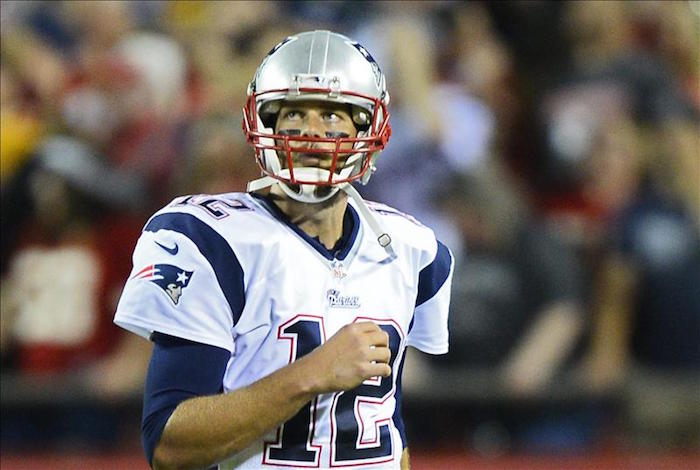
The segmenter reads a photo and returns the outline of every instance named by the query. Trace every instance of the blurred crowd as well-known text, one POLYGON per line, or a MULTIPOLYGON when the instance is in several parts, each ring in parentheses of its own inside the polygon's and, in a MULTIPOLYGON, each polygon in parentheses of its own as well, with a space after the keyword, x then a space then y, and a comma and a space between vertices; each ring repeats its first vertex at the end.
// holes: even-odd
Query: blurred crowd
POLYGON ((259 173, 239 126, 248 82, 266 51, 289 34, 310 29, 332 29, 358 40, 373 54, 389 80, 393 135, 362 195, 406 211, 433 228, 456 256, 450 323, 451 351, 446 357, 409 356, 405 370, 406 412, 415 441, 454 442, 483 452, 549 449, 579 450, 607 444, 699 449, 700 429, 700 5, 687 1, 564 2, 348 1, 318 2, 82 1, 3 1, 0 5, 2 260, 0 343, 4 389, 2 446, 54 445, 86 413, 27 413, 26 383, 47 384, 30 394, 49 406, 59 384, 104 406, 139 398, 150 344, 111 325, 118 296, 131 267, 131 252, 147 216, 177 195, 239 191, 259 173), (437 384, 450 385, 450 415, 424 414, 426 403, 437 403, 447 394, 437 384))

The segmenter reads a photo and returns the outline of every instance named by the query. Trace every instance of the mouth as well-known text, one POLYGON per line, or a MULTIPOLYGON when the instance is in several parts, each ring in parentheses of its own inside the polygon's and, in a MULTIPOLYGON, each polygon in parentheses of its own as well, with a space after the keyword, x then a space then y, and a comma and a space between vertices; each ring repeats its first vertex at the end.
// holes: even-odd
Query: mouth
POLYGON ((319 168, 328 169, 331 167, 333 157, 331 153, 300 153, 293 155, 295 165, 302 167, 315 167, 319 168))
MULTIPOLYGON (((292 160, 295 167, 300 167, 317 168, 329 171, 333 164, 335 153, 333 149, 325 149, 318 147, 307 147, 305 148, 301 148, 291 152, 292 160)), ((336 168, 342 168, 347 157, 344 152, 338 152, 336 168)))
POLYGON ((329 166, 330 162, 328 159, 324 158, 318 154, 300 154, 296 159, 296 160, 300 166, 309 167, 318 167, 329 166))

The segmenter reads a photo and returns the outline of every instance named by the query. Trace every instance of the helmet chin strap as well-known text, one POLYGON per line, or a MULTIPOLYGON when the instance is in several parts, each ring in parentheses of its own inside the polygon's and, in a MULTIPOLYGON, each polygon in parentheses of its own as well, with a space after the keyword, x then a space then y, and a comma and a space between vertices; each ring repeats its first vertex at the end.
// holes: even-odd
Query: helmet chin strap
MULTIPOLYGON (((266 176, 249 182, 247 186, 247 191, 254 191, 277 184, 284 193, 292 199, 305 203, 318 203, 326 201, 336 194, 340 190, 340 186, 320 186, 312 184, 296 184, 300 191, 297 191, 288 184, 270 176, 266 176), (328 192, 322 196, 317 195, 317 191, 323 187, 328 188, 328 192)), ((295 169, 294 173, 297 178, 309 180, 327 181, 330 175, 328 170, 312 167, 301 167, 295 169)), ((287 169, 280 169, 274 173, 281 177, 291 179, 291 172, 287 169)), ((353 168, 345 168, 339 176, 342 178, 348 177, 342 173, 349 174, 353 168)))

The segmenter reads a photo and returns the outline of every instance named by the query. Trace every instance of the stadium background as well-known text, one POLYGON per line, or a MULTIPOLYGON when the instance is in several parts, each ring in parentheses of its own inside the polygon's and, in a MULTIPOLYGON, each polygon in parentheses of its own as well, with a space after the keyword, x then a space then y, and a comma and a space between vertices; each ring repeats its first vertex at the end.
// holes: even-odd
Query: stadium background
POLYGON ((452 351, 444 358, 408 357, 404 373, 404 409, 415 468, 536 469, 700 469, 700 152, 698 126, 700 107, 700 3, 696 1, 559 2, 347 1, 307 2, 55 2, 6 0, 0 3, 2 242, 1 396, 2 407, 0 465, 3 469, 145 468, 139 442, 140 388, 149 346, 110 325, 115 303, 130 266, 130 251, 147 216, 176 195, 240 190, 258 173, 239 126, 247 82, 270 47, 292 32, 329 28, 355 38, 374 54, 390 82, 393 137, 364 196, 391 204, 432 226, 458 259, 451 318, 452 351))

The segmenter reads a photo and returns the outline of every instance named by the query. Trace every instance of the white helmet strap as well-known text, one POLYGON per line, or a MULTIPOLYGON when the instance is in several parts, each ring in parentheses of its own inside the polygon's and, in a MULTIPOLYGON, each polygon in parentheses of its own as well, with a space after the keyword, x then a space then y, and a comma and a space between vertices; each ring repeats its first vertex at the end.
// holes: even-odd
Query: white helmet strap
POLYGON ((362 214, 377 237, 377 241, 392 259, 396 257, 395 253, 391 245, 391 237, 383 228, 370 210, 357 190, 350 183, 346 183, 341 186, 341 188, 345 193, 355 201, 358 209, 362 214))

